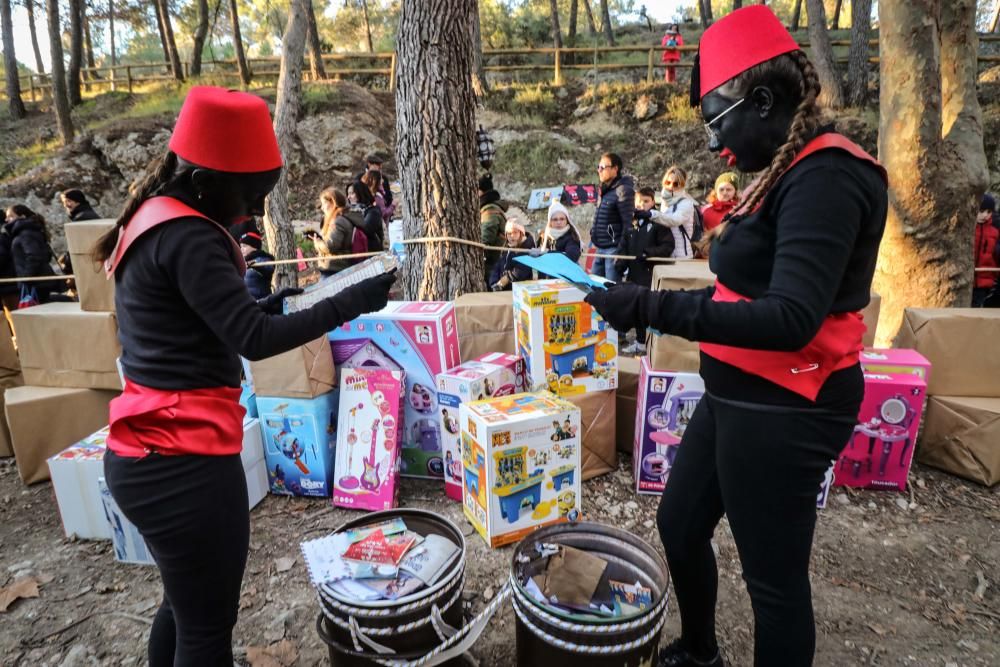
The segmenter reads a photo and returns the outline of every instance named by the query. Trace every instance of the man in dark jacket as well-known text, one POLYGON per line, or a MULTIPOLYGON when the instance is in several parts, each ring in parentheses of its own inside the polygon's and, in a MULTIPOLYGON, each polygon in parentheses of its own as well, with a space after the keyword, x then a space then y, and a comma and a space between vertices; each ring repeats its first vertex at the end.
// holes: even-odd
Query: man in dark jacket
POLYGON ((77 189, 68 189, 60 193, 60 199, 62 204, 68 215, 71 222, 94 220, 100 219, 100 217, 89 202, 83 192, 77 189))
MULTIPOLYGON (((506 249, 492 268, 488 283, 492 291, 510 291, 514 282, 524 281, 532 279, 532 271, 529 267, 514 261, 516 257, 524 255, 527 253, 516 253, 506 249)), ((505 225, 506 247, 511 248, 517 248, 529 250, 535 247, 533 238, 526 231, 524 226, 512 220, 508 220, 505 225)))
POLYGON ((274 265, 260 266, 255 262, 267 262, 274 261, 274 256, 262 250, 262 238, 258 233, 248 232, 239 239, 240 246, 247 264, 247 269, 244 279, 249 291, 255 300, 260 300, 272 294, 271 283, 275 269, 274 265))
MULTIPOLYGON (((625 230, 633 219, 635 191, 631 177, 622 175, 623 162, 620 156, 614 153, 607 153, 601 156, 598 167, 598 173, 601 183, 600 187, 601 195, 591 232, 592 244, 598 254, 613 255, 620 244, 625 230)), ((616 283, 620 280, 614 259, 596 258, 591 272, 597 276, 602 276, 616 283)))

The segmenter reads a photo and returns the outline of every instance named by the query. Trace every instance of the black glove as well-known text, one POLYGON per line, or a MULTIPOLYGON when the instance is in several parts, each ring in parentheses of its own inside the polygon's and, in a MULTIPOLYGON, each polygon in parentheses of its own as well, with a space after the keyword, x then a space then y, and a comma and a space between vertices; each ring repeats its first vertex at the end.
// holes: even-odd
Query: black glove
POLYGON ((616 260, 614 263, 614 267, 618 274, 621 275, 625 274, 628 267, 628 263, 624 260, 616 260))
POLYGON ((363 281, 347 288, 330 298, 344 322, 352 321, 362 314, 381 310, 385 307, 388 301, 389 292, 396 279, 396 274, 395 270, 363 281))
POLYGON ((644 221, 652 219, 652 210, 648 210, 636 209, 634 212, 635 219, 644 221))
POLYGON ((265 312, 272 315, 280 315, 283 311, 283 300, 288 297, 301 294, 304 290, 297 288, 282 288, 281 290, 266 297, 257 300, 258 306, 265 312))
POLYGON ((595 289, 585 297, 585 301, 595 308, 598 312, 616 331, 623 333, 633 329, 643 332, 648 328, 648 319, 646 313, 646 306, 647 298, 650 293, 650 289, 630 283, 612 285, 607 290, 595 289))

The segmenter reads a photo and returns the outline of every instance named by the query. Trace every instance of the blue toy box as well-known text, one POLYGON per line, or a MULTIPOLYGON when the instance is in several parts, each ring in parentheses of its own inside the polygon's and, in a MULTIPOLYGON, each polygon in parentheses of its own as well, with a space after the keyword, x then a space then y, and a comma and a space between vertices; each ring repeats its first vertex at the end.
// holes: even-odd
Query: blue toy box
POLYGON ((257 405, 263 437, 265 458, 271 492, 275 494, 320 497, 330 497, 332 491, 338 391, 333 391, 311 399, 270 397, 257 397, 257 405))

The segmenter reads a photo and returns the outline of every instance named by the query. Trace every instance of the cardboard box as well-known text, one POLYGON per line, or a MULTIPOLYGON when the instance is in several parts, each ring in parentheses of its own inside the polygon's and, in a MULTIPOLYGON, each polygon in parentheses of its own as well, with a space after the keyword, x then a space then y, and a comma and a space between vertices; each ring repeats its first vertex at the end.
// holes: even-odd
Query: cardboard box
POLYGON ((860 362, 863 370, 868 373, 879 374, 891 373, 916 375, 928 383, 931 369, 931 363, 916 350, 902 349, 865 349, 860 354, 860 362))
POLYGON ((561 396, 576 395, 591 391, 600 391, 617 388, 618 333, 607 324, 595 309, 585 302, 583 292, 563 280, 540 280, 515 283, 513 287, 516 336, 519 354, 526 362, 529 387, 533 390, 548 390, 561 396))
POLYGON ((239 400, 240 405, 242 405, 246 411, 246 417, 253 418, 258 418, 259 416, 256 399, 256 394, 252 392, 252 388, 245 383, 241 384, 241 394, 239 400))
POLYGON ((981 308, 919 309, 908 308, 894 347, 915 349, 935 367, 928 384, 927 390, 930 395, 988 397, 1000 397, 1000 357, 988 353, 1000 338, 1000 309, 981 308))
POLYGON ((98 481, 98 486, 106 518, 110 528, 114 554, 116 561, 125 563, 147 565, 156 565, 138 529, 124 515, 113 498, 102 476, 98 481))
POLYGON ((875 344, 875 340, 877 327, 880 315, 881 295, 871 291, 869 304, 862 310, 862 317, 867 329, 863 337, 863 345, 867 348, 872 348, 875 344))
POLYGON ((104 475, 104 459, 109 428, 106 426, 47 460, 48 466, 66 537, 85 539, 111 539, 111 527, 106 517, 98 483, 104 475))
POLYGON ((255 418, 245 417, 243 424, 243 442, 241 452, 241 459, 246 476, 248 491, 248 500, 249 508, 252 509, 263 500, 268 491, 267 468, 265 460, 261 426, 259 420, 255 418))
POLYGON ((520 394, 462 404, 459 409, 462 435, 464 513, 491 548, 518 541, 540 527, 578 518, 580 510, 581 428, 579 408, 545 391, 534 394, 520 394))
MULTIPOLYGON (((0 418, 0 458, 5 458, 13 456, 14 452, 11 443, 10 431, 7 422, 6 418, 0 418)), ((21 374, 14 375, 0 378, 0 415, 4 415, 5 393, 6 389, 23 385, 23 380, 21 374)))
POLYGON ((436 375, 460 363, 457 329, 454 307, 450 302, 390 302, 383 311, 364 315, 329 333, 336 364, 341 368, 375 367, 405 372, 405 430, 399 434, 402 451, 401 475, 442 479, 444 472, 436 383, 436 375))
POLYGON ((932 396, 929 401, 925 426, 917 452, 917 457, 920 462, 987 486, 992 486, 1000 481, 1000 398, 985 398, 932 396))
POLYGON ((403 401, 405 378, 404 372, 377 368, 360 368, 342 370, 338 419, 339 428, 335 458, 336 477, 333 481, 333 504, 340 507, 378 511, 396 507, 399 485, 400 449, 399 435, 405 432, 403 401))
MULTIPOLYGON (((689 372, 697 372, 700 368, 699 344, 677 336, 652 334, 649 347, 649 357, 653 369, 689 372)), ((659 264, 654 267, 652 286, 656 290, 699 290, 715 285, 716 276, 709 268, 707 261, 696 260, 680 262, 673 264, 659 264)))
POLYGON ((639 407, 635 415, 633 462, 633 473, 637 493, 658 495, 662 493, 668 481, 670 471, 685 430, 705 392, 703 381, 699 374, 654 370, 647 358, 642 358, 637 402, 639 407))
POLYGON ((332 391, 313 398, 258 397, 257 401, 270 488, 273 494, 319 497, 330 497, 332 491, 333 457, 336 438, 336 417, 338 392, 332 391))
POLYGON ((631 454, 633 450, 633 446, 635 423, 635 416, 637 412, 637 399, 640 369, 640 359, 631 357, 619 357, 619 385, 616 391, 616 444, 618 451, 631 454))
POLYGON ((109 312, 88 312, 81 310, 79 303, 54 302, 11 312, 16 333, 25 384, 38 386, 122 390, 122 385, 115 362, 121 353, 115 315, 109 312))
POLYGON ((474 360, 468 361, 436 376, 445 467, 444 477, 446 496, 461 502, 462 498, 462 472, 460 434, 458 419, 458 409, 460 404, 473 401, 525 392, 526 388, 526 378, 524 362, 520 357, 502 353, 489 353, 474 360))
POLYGON ((109 420, 109 403, 119 392, 96 390, 22 386, 7 389, 5 395, 5 412, 20 476, 25 483, 29 484, 49 479, 47 459, 106 425, 109 420))
POLYGON ((489 353, 498 352, 516 354, 514 323, 513 294, 510 290, 505 292, 473 293, 461 295, 454 300, 458 328, 461 359, 475 359, 489 353))
POLYGON ((92 261, 91 255, 92 251, 100 237, 115 228, 115 220, 111 219, 71 222, 64 225, 68 250, 71 259, 80 305, 85 312, 111 312, 115 310, 114 293, 115 281, 107 279, 102 263, 92 261))
POLYGON ((925 382, 919 376, 908 374, 865 373, 865 395, 853 435, 836 463, 834 485, 876 489, 905 490, 919 430, 927 388, 925 382))
POLYGON ((266 359, 250 362, 251 376, 248 382, 257 396, 275 396, 306 399, 318 397, 331 391, 336 387, 336 377, 332 354, 325 335, 304 345, 266 359))
POLYGON ((582 448, 581 452, 582 468, 581 476, 583 481, 617 470, 616 429, 616 390, 597 391, 565 397, 565 399, 580 409, 581 415, 582 448))
POLYGON ((12 332, 6 318, 0 318, 0 352, 0 378, 4 378, 21 373, 21 366, 19 356, 14 344, 12 332))

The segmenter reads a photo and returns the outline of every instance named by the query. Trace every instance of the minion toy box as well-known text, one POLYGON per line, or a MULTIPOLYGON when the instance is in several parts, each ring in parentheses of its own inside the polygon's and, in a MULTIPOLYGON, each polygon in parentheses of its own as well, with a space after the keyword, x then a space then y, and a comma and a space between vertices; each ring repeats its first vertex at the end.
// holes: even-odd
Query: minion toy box
POLYGON ((584 299, 584 293, 564 280, 542 280, 514 283, 513 290, 515 332, 519 352, 526 363, 530 388, 534 390, 547 389, 561 396, 579 395, 588 392, 617 388, 618 335, 584 299))
POLYGON ((310 399, 263 397, 257 399, 270 489, 273 494, 321 497, 330 497, 332 487, 334 446, 336 441, 337 390, 310 399))
POLYGON ((401 449, 401 474, 413 477, 442 478, 444 469, 436 387, 436 375, 460 363, 458 338, 454 305, 449 302, 390 302, 381 312, 364 315, 329 333, 334 360, 338 368, 379 368, 405 372, 404 407, 405 430, 398 435, 401 449))
POLYGON ((521 394, 461 404, 459 408, 462 448, 464 513, 490 546, 496 547, 515 542, 540 527, 577 518, 580 512, 581 450, 580 411, 576 406, 547 392, 532 394, 521 394))

